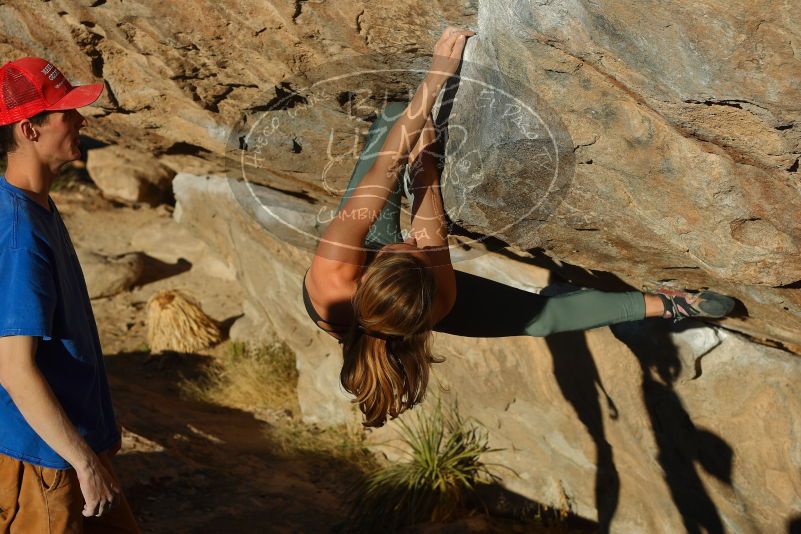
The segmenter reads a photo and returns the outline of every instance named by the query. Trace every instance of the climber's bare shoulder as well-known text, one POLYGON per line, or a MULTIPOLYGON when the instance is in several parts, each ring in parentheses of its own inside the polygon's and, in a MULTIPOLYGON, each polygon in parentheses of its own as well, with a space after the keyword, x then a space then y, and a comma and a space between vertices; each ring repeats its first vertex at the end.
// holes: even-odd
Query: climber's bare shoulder
POLYGON ((343 324, 352 320, 352 309, 350 304, 352 297, 355 293, 358 279, 363 269, 362 265, 354 265, 350 263, 327 259, 319 256, 315 256, 305 279, 306 289, 315 308, 325 320, 343 324))

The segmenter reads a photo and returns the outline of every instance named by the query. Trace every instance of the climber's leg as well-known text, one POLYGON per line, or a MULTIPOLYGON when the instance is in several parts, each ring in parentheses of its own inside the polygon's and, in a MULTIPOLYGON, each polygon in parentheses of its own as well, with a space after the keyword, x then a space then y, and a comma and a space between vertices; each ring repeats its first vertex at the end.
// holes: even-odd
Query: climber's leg
POLYGON ((626 321, 639 320, 645 318, 646 300, 643 294, 636 291, 615 293, 584 289, 552 297, 543 296, 456 270, 457 300, 450 314, 435 326, 435 331, 468 337, 500 337, 525 335, 542 336, 562 331, 583 330, 626 321))
POLYGON ((645 317, 663 317, 665 313, 665 307, 662 300, 658 295, 650 293, 644 293, 645 305, 645 317))
MULTIPOLYGON (((391 127, 404 111, 408 104, 404 102, 390 102, 378 116, 369 130, 365 147, 356 164, 346 190, 337 209, 341 209, 372 165, 382 147, 391 127)), ((389 197, 384 208, 370 229, 365 240, 365 245, 372 248, 378 248, 385 244, 403 241, 400 226, 400 214, 402 191, 402 185, 399 179, 395 188, 389 197)))
POLYGON ((606 292, 589 289, 582 289, 577 291, 547 298, 541 310, 524 328, 526 334, 539 337, 559 332, 585 330, 608 325, 645 318, 645 301, 643 293, 637 291, 621 292, 606 292))
POLYGON ((434 326, 434 331, 467 337, 501 337, 525 335, 524 330, 529 318, 540 311, 547 298, 536 294, 509 286, 486 278, 455 270, 457 293, 456 301, 449 314, 434 326))

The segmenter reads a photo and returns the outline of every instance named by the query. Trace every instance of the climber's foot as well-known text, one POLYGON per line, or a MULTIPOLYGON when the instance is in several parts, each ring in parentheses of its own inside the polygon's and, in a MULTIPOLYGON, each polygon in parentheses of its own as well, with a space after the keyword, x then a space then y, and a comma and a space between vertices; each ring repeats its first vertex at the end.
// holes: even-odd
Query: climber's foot
POLYGON ((663 318, 677 322, 685 318, 720 318, 725 316, 733 310, 736 301, 730 297, 709 291, 703 291, 696 293, 665 288, 656 289, 655 294, 659 296, 663 302, 664 306, 663 318))

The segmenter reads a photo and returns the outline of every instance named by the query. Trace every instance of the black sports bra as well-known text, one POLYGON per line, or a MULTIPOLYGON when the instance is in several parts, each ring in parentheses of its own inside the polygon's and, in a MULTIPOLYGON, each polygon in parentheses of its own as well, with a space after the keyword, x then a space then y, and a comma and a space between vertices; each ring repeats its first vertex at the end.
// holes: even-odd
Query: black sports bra
MULTIPOLYGON (((309 316, 320 329, 330 334, 334 334, 343 339, 352 326, 349 325, 334 323, 326 320, 322 318, 314 307, 307 290, 306 285, 306 276, 308 273, 308 268, 304 276, 302 286, 303 299, 306 310, 309 316), (320 325, 320 321, 334 328, 329 330, 320 325)), ((343 343, 341 339, 339 343, 343 343)))

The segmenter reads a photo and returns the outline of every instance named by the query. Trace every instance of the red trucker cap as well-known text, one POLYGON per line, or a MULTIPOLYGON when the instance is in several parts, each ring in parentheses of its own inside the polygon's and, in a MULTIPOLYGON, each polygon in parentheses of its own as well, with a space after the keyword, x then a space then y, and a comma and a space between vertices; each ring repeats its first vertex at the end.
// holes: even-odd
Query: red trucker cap
POLYGON ((4 64, 0 69, 0 126, 10 124, 33 116, 44 111, 55 111, 79 108, 91 104, 97 100, 103 89, 103 83, 73 87, 58 69, 45 59, 34 57, 27 57, 4 64))

